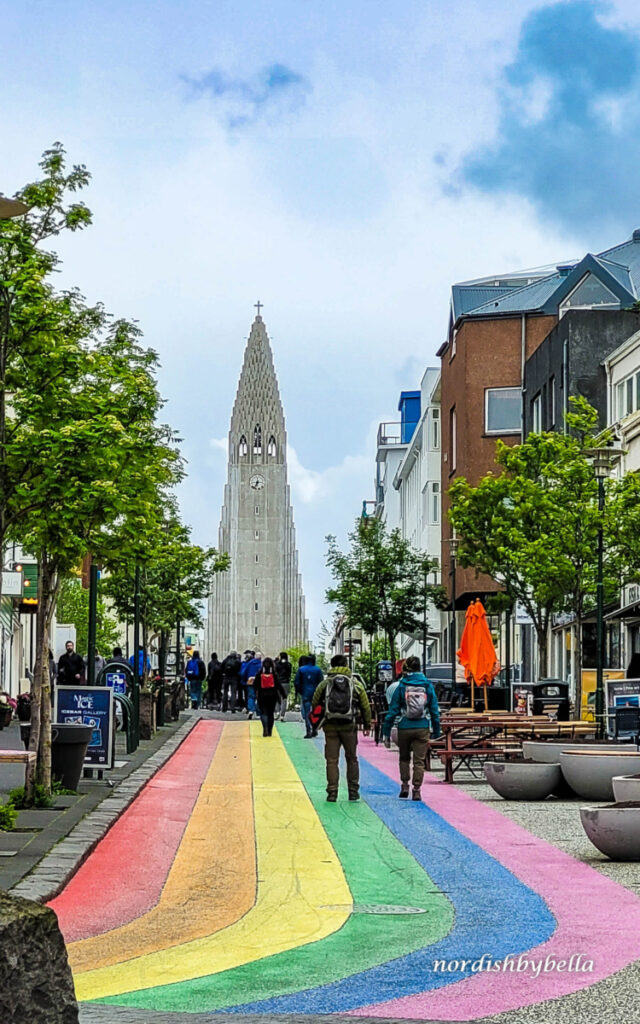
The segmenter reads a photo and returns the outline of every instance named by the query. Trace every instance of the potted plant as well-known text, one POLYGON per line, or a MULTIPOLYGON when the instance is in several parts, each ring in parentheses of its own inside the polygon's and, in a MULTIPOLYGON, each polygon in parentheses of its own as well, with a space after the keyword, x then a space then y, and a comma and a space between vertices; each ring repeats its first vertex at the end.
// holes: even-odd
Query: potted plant
POLYGON ((31 708, 32 694, 29 692, 22 692, 17 699, 17 717, 20 722, 30 722, 31 718, 31 708))

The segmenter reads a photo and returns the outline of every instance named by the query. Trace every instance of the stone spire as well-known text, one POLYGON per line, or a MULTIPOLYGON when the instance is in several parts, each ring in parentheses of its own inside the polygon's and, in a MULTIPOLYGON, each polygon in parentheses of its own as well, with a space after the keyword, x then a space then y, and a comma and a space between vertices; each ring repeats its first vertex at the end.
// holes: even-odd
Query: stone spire
POLYGON ((277 462, 286 463, 286 436, 284 415, 269 338, 262 318, 258 313, 253 323, 245 351, 243 364, 232 413, 229 437, 230 456, 245 438, 251 463, 264 463, 270 457, 268 451, 270 440, 276 440, 277 462), (255 434, 258 426, 260 437, 255 434))
POLYGON ((289 485, 287 481, 285 420, 270 343, 257 303, 258 313, 253 322, 247 343, 230 424, 228 481, 225 487, 218 542, 219 550, 229 553, 231 564, 228 572, 214 576, 209 608, 207 633, 208 649, 222 657, 231 650, 254 649, 273 656, 282 650, 307 640, 308 633, 289 485))

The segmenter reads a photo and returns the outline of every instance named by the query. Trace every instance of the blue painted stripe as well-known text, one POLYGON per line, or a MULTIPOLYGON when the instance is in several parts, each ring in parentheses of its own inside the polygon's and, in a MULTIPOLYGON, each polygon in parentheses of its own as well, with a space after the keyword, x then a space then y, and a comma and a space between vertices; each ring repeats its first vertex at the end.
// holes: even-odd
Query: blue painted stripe
POLYGON ((232 1013, 337 1013, 450 985, 472 975, 471 963, 486 953, 494 960, 503 958, 509 953, 516 955, 546 941, 555 931, 555 919, 541 897, 522 883, 507 869, 424 804, 400 802, 397 798, 397 784, 370 764, 363 762, 361 766, 362 795, 376 813, 420 863, 437 887, 446 893, 455 907, 455 924, 451 933, 439 942, 413 953, 330 984, 271 999, 251 1002, 222 1011, 232 1013), (435 960, 469 960, 466 969, 444 974, 433 970, 435 960))

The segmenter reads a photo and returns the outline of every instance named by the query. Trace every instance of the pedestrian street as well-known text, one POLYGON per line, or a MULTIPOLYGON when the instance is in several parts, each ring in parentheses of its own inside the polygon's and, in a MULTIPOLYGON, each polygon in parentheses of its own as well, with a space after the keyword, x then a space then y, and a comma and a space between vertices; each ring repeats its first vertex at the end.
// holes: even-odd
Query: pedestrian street
POLYGON ((259 723, 205 716, 109 832, 52 903, 68 946, 83 1022, 202 1021, 224 1014, 292 1020, 308 1016, 344 1015, 383 1020, 460 1021, 499 1019, 504 1022, 582 1020, 600 1002, 633 1000, 640 954, 640 911, 634 867, 604 860, 569 825, 577 803, 557 801, 550 816, 540 804, 508 805, 480 783, 443 784, 441 773, 426 776, 422 803, 398 801, 397 755, 367 738, 360 738, 361 800, 349 802, 342 787, 336 804, 327 802, 321 740, 305 742, 299 722, 279 723, 272 737, 263 738, 259 723), (96 901, 96 891, 110 896, 96 901))

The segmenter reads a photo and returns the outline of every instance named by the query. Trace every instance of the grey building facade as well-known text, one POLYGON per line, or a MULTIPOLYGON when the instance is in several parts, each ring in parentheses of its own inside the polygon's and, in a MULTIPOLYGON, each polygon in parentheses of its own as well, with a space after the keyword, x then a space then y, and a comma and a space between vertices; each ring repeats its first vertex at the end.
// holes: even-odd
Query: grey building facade
POLYGON ((209 604, 207 629, 208 653, 215 650, 221 658, 230 651, 259 650, 265 655, 275 656, 279 651, 307 640, 308 633, 290 493, 287 476, 285 419, 269 339, 262 317, 258 314, 253 323, 246 348, 229 431, 228 470, 217 547, 230 555, 230 570, 214 576, 209 604))
POLYGON ((593 308, 568 310, 526 362, 524 376, 523 405, 524 436, 533 431, 564 430, 564 417, 569 405, 570 396, 582 395, 598 411, 600 427, 605 428, 607 421, 607 379, 603 362, 616 348, 640 329, 640 312, 625 310, 601 310, 593 308))

